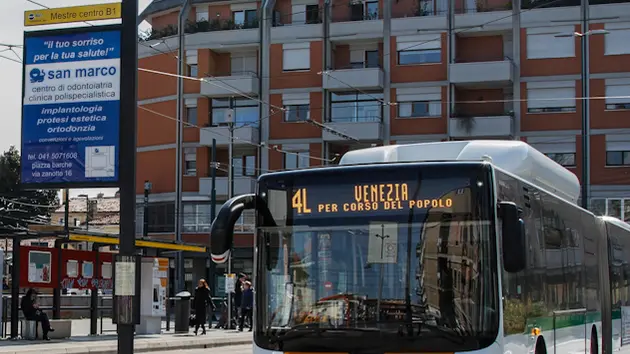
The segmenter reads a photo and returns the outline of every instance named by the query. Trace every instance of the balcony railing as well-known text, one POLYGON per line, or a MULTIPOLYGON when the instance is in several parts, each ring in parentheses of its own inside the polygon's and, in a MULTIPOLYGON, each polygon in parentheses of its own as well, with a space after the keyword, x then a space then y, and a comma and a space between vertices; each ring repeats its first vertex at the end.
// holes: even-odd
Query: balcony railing
POLYGON ((309 10, 305 11, 305 22, 295 22, 295 15, 292 13, 282 13, 279 11, 274 11, 274 17, 272 23, 273 27, 288 26, 293 25, 316 24, 322 23, 323 15, 322 8, 318 7, 316 11, 314 10, 309 10))
MULTIPOLYGON (((185 33, 190 34, 204 32, 222 31, 233 30, 258 28, 259 24, 258 19, 251 20, 244 23, 237 23, 231 19, 214 19, 209 21, 204 20, 202 21, 187 21, 185 28, 185 33)), ((169 25, 163 28, 155 30, 151 30, 146 35, 146 41, 154 40, 177 35, 178 31, 178 25, 169 25)))
MULTIPOLYGON (((366 8, 363 3, 358 3, 354 4, 349 4, 347 7, 347 11, 337 11, 333 14, 332 23, 339 22, 364 21, 377 20, 382 18, 382 17, 378 10, 374 9, 366 8)), ((338 6, 344 6, 343 4, 338 6)))

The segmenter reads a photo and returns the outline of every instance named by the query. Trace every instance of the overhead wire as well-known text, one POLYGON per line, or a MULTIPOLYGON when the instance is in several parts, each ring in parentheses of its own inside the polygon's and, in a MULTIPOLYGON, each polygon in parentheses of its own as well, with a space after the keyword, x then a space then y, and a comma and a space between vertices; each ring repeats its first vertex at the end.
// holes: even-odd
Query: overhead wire
MULTIPOLYGON (((299 157, 307 157, 315 160, 329 162, 335 162, 336 159, 327 159, 319 157, 309 155, 305 156, 297 152, 283 150, 274 145, 271 147, 266 144, 256 143, 236 137, 232 137, 233 141, 239 141, 252 146, 263 148, 274 151, 290 155, 295 155, 299 157)), ((139 106, 139 108, 146 111, 164 118, 179 122, 180 120, 175 117, 170 116, 166 114, 152 110, 142 106, 139 106)), ((182 123, 187 126, 201 129, 204 128, 197 125, 184 121, 182 123)), ((229 136, 215 131, 214 134, 230 139, 229 136)))

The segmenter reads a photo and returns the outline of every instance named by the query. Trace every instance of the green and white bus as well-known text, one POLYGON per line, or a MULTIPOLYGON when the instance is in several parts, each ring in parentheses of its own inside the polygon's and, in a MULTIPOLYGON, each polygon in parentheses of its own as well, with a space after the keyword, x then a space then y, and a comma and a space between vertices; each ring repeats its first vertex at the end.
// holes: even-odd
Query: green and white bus
POLYGON ((217 264, 228 260, 232 249, 234 225, 244 209, 256 209, 254 353, 265 353, 473 353, 480 354, 611 353, 621 348, 630 337, 623 315, 630 304, 630 226, 613 218, 595 216, 577 205, 581 186, 575 175, 525 143, 518 141, 485 141, 481 140, 384 146, 347 152, 337 166, 269 173, 259 177, 255 194, 233 197, 220 210, 211 228, 211 254, 217 264))

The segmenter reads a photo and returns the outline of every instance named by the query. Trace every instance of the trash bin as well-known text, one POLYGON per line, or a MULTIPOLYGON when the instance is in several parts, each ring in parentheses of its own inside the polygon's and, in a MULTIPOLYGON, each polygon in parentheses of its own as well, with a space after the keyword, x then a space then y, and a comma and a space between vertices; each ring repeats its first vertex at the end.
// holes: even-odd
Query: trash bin
POLYGON ((187 291, 183 291, 178 293, 177 293, 174 299, 175 303, 174 309, 175 311, 175 321, 174 332, 178 334, 183 333, 189 333, 189 320, 191 312, 191 303, 190 301, 191 297, 191 293, 187 291))

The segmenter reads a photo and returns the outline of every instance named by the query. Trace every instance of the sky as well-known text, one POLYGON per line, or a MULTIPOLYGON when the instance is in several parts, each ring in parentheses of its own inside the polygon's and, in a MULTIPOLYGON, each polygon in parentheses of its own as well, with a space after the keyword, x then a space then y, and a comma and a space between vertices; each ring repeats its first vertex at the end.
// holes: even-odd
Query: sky
MULTIPOLYGON (((21 100, 22 68, 21 64, 7 59, 0 58, 0 78, 2 78, 2 85, 0 85, 0 100, 2 111, 0 118, 1 127, 0 132, 0 151, 6 151, 12 144, 20 149, 21 115, 21 100)), ((23 45, 23 31, 24 11, 42 8, 26 0, 0 0, 0 43, 6 45, 23 45)), ((34 0, 38 3, 51 8, 117 2, 110 0, 34 0)), ((71 190, 71 197, 80 194, 87 194, 93 197, 101 191, 107 195, 113 195, 117 189, 71 190)), ((17 55, 9 51, 0 53, 0 55, 16 60, 22 56, 22 48, 15 48, 17 55)), ((137 0, 140 12, 149 4, 151 0, 137 0)), ((71 24, 55 26, 58 28, 82 26, 86 23, 71 24)), ((143 31, 150 26, 145 21, 140 27, 143 31)), ((36 29, 56 28, 52 26, 40 26, 36 29)), ((0 46, 0 50, 7 48, 0 46)), ((105 24, 109 22, 100 21, 105 24)))

